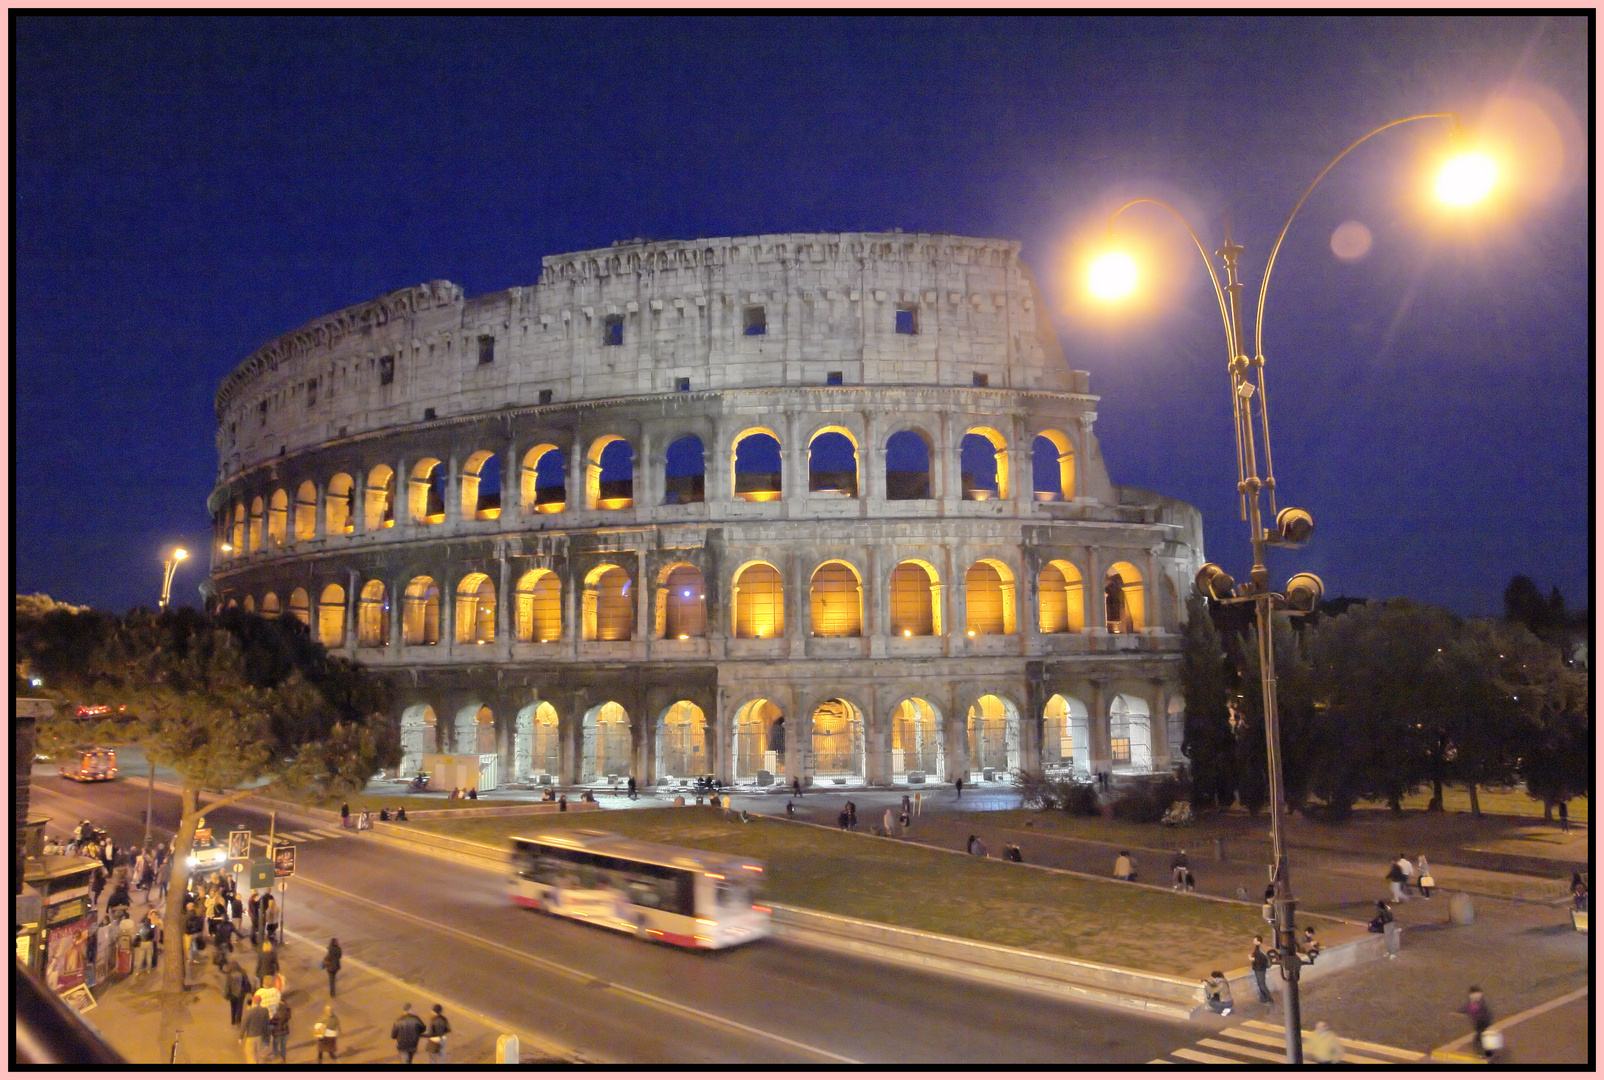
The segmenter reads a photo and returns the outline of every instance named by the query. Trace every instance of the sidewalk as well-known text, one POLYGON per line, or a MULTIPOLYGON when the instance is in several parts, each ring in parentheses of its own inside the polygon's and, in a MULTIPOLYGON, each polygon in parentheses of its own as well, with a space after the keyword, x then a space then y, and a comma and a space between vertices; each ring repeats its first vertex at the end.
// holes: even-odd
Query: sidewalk
MULTIPOLYGON (((222 979, 209 948, 202 962, 190 966, 189 984, 175 1015, 176 1045, 161 1046, 159 972, 136 972, 121 980, 93 988, 97 1005, 83 1016, 130 1064, 153 1065, 243 1064, 245 1060, 237 1030, 229 1021, 229 1005, 222 991, 222 979)), ((325 1067, 395 1065, 402 1061, 389 1034, 403 1003, 411 1002, 413 1012, 426 1021, 437 1003, 442 1005, 453 1030, 447 1040, 446 1063, 453 1065, 485 1065, 497 1063, 497 1040, 504 1032, 472 1009, 385 974, 347 955, 343 961, 333 1002, 340 1027, 337 1061, 324 1060, 325 1067)), ((327 945, 289 932, 279 953, 292 1017, 287 1062, 291 1066, 315 1065, 317 1057, 313 1026, 330 1000, 326 974, 317 967, 327 945)), ((523 1064, 568 1064, 526 1031, 520 1035, 520 1057, 523 1064)), ((248 939, 233 954, 249 972, 255 967, 248 939)), ((429 1056, 420 1049, 414 1062, 428 1064, 429 1056)), ((135 903, 135 919, 141 917, 147 905, 135 903)))

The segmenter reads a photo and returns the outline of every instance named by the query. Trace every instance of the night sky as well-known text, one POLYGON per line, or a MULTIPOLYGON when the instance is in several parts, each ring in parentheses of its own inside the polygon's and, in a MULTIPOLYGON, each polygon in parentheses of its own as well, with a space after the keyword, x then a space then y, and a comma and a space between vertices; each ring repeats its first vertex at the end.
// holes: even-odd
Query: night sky
POLYGON ((1115 229, 1156 256, 1141 305, 1116 311, 1091 305, 1079 269, 1119 203, 1145 194, 1180 209, 1212 252, 1228 227, 1243 246, 1249 332, 1262 269, 1287 214, 1327 161, 1372 127, 1409 114, 1451 111, 1510 155, 1508 184, 1493 205, 1453 217, 1426 203, 1427 165, 1450 145, 1448 121, 1409 123, 1367 141, 1336 166, 1302 207, 1277 258, 1264 321, 1275 469, 1282 501, 1310 509, 1317 529, 1303 551, 1274 553, 1274 580, 1311 569, 1334 596, 1413 597, 1469 615, 1500 613, 1507 580, 1519 573, 1587 608, 1592 535, 1588 119, 1590 27, 1586 18, 1441 14, 1420 18, 673 18, 14 18, 14 589, 115 611, 157 603, 164 548, 178 542, 200 556, 179 569, 173 602, 197 603, 211 534, 205 504, 216 479, 214 396, 221 379, 258 346, 317 317, 397 289, 445 277, 475 296, 537 281, 541 257, 629 240, 892 229, 1018 239, 1054 312, 1067 366, 1091 372, 1099 438, 1111 480, 1186 500, 1204 512, 1207 556, 1243 578, 1251 555, 1237 509, 1224 334, 1204 263, 1175 219, 1148 205, 1125 212, 1115 229))

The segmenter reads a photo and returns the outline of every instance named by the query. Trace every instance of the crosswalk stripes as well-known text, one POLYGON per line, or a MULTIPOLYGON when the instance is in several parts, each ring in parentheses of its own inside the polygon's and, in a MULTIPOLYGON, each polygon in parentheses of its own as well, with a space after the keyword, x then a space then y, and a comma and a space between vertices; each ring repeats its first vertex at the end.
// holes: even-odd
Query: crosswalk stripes
MULTIPOLYGON (((1178 1048, 1165 1056, 1152 1060, 1148 1064, 1180 1064, 1239 1065, 1270 1063, 1285 1064, 1285 1027, 1257 1020, 1250 1020, 1201 1039, 1190 1046, 1178 1048)), ((1343 1065, 1398 1064, 1427 1060, 1427 1054, 1339 1036, 1344 1052, 1343 1065)), ((1305 1029, 1303 1033, 1307 1057, 1307 1041, 1312 1032, 1305 1029)))
MULTIPOLYGON (((278 832, 274 837, 275 843, 289 842, 294 843, 303 843, 321 839, 332 839, 351 835, 347 831, 331 828, 307 828, 309 829, 278 832)), ((268 836, 257 834, 251 837, 252 846, 261 846, 265 851, 268 845, 268 836)))

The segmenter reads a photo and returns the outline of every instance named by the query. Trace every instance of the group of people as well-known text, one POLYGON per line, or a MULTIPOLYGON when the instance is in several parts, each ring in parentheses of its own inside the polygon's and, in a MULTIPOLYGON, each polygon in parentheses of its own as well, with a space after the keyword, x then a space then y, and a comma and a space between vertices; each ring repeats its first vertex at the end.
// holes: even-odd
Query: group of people
POLYGON ((1389 866, 1385 876, 1391 890, 1392 903, 1403 903, 1409 898, 1411 887, 1418 889, 1422 898, 1429 898, 1435 883, 1426 857, 1423 853, 1413 864, 1402 852, 1389 866))
MULTIPOLYGON (((286 986, 278 955, 271 941, 264 940, 257 952, 252 976, 238 961, 230 962, 223 979, 223 991, 230 1008, 230 1021, 238 1030, 243 1055, 247 1064, 264 1064, 276 1057, 281 1064, 287 1064, 288 1046, 293 1010, 286 998, 286 986)), ((311 1029, 317 1048, 317 1063, 322 1064, 325 1055, 337 1061, 340 1023, 333 1006, 343 951, 337 939, 332 938, 320 966, 328 975, 330 999, 311 1029)))

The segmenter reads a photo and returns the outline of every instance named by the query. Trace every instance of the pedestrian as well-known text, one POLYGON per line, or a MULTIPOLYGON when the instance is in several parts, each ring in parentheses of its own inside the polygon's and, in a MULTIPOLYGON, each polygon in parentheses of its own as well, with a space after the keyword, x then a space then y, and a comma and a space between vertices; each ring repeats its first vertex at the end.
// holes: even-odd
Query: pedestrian
POLYGON ((240 931, 240 919, 244 913, 244 903, 237 889, 233 887, 231 881, 228 893, 228 915, 236 934, 240 931))
POLYGON ((1397 861, 1390 865, 1385 877, 1390 887, 1392 903, 1401 903, 1405 901, 1402 889, 1406 879, 1397 861))
POLYGON ((252 891, 247 904, 247 913, 250 924, 250 939, 253 946, 259 944, 259 933, 258 929, 261 895, 259 891, 252 891))
POLYGON ((1568 806, 1568 802, 1560 801, 1558 808, 1558 814, 1562 833, 1569 834, 1568 806))
POLYGON ((849 819, 849 828, 856 830, 858 822, 855 803, 849 800, 846 805, 849 819))
POLYGON ((230 964, 224 980, 224 992, 230 1007, 230 1024, 237 1027, 241 1022, 246 1001, 250 993, 248 978, 238 963, 234 962, 230 964))
POLYGON ((800 783, 797 777, 793 776, 792 783, 793 794, 795 798, 800 798, 802 794, 800 783))
POLYGON ((1487 1060, 1491 1060, 1496 1049, 1502 1046, 1502 1035, 1489 1030, 1493 1018, 1490 1008, 1480 987, 1473 984, 1468 990, 1466 1002, 1459 1011, 1464 1012, 1472 1023, 1476 1038, 1477 1048, 1487 1060))
POLYGON ((270 1025, 271 1037, 271 1053, 277 1057, 281 1064, 287 1064, 287 1048, 292 1010, 287 1001, 281 998, 272 1012, 270 1025))
POLYGON ((328 1053, 331 1059, 337 1061, 339 1022, 332 1005, 327 1004, 320 1019, 314 1024, 313 1033, 317 1043, 317 1064, 322 1065, 323 1054, 328 1053))
POLYGON ((326 953, 319 966, 327 973, 329 986, 329 994, 331 998, 336 996, 336 976, 341 967, 343 952, 337 939, 331 938, 326 953))
POLYGON ((156 872, 156 881, 158 897, 158 902, 164 902, 167 897, 171 882, 172 872, 170 864, 171 860, 171 850, 163 843, 158 845, 158 860, 156 872))
POLYGON ((444 1017, 443 1008, 439 1003, 432 1006, 433 1014, 428 1022, 426 1030, 426 1047, 431 1065, 445 1064, 447 1036, 451 1029, 448 1020, 444 1017))
POLYGON ((1432 890, 1436 885, 1425 854, 1420 854, 1416 860, 1417 884, 1422 897, 1429 898, 1432 890))
POLYGON ((186 908, 185 920, 182 928, 184 945, 187 958, 192 961, 198 959, 204 925, 202 918, 194 903, 189 903, 186 908))
POLYGON ((1128 850, 1120 850, 1114 865, 1114 875, 1118 880, 1129 881, 1134 881, 1136 877, 1135 868, 1135 863, 1128 850))
POLYGON ((901 806, 900 804, 901 815, 905 818, 911 815, 912 807, 912 801, 909 795, 905 793, 901 798, 901 806))
POLYGON ((342 821, 342 828, 350 828, 350 810, 348 802, 342 802, 340 809, 340 813, 342 821))
POLYGON ((1179 890, 1184 888, 1188 861, 1185 849, 1180 847, 1171 861, 1172 877, 1172 889, 1179 890))
POLYGON ((961 775, 955 778, 956 799, 960 801, 963 788, 963 778, 961 775))
POLYGON ((1415 867, 1404 854, 1400 853, 1398 860, 1398 866, 1403 875, 1403 881, 1402 890, 1406 899, 1409 895, 1411 882, 1415 874, 1415 867))
POLYGON ((1314 1033, 1306 1041, 1310 1059, 1315 1063, 1325 1065, 1342 1063, 1344 1053, 1344 1049, 1336 1034, 1324 1019, 1316 1022, 1314 1033))
POLYGON ((787 815, 794 818, 795 814, 794 803, 792 800, 788 799, 786 806, 787 815))
POLYGON ((241 1025, 241 1044, 246 1064, 254 1065, 264 1063, 265 1053, 271 1033, 271 1014, 268 1008, 258 1001, 245 1010, 241 1025))
POLYGON ((154 941, 155 929, 148 911, 141 921, 136 932, 135 961, 135 969, 140 972, 154 968, 154 941))
POLYGON ((260 981, 277 973, 279 966, 278 958, 271 941, 264 941, 258 953, 255 968, 256 978, 260 981))
POLYGON ((914 800, 914 816, 919 817, 922 813, 922 791, 915 793, 914 800))
POLYGON ((628 797, 632 800, 637 799, 637 785, 636 780, 632 774, 627 778, 627 791, 628 797))
POLYGON ((1302 943, 1302 950, 1306 957, 1306 962, 1312 965, 1323 948, 1317 939, 1314 926, 1307 926, 1305 932, 1302 943))
POLYGON ((567 808, 566 794, 559 796, 558 801, 558 808, 560 812, 566 812, 567 808))
POLYGON ((1262 936, 1256 934, 1253 939, 1254 944, 1250 956, 1250 963, 1256 982, 1261 1004, 1267 1005, 1272 1003, 1272 997, 1266 979, 1270 961, 1262 946, 1262 936))
POLYGON ((90 887, 92 898, 91 907, 98 907, 99 898, 107 883, 107 874, 102 866, 96 866, 91 876, 90 887))
POLYGON ((883 816, 883 824, 885 833, 888 835, 892 834, 894 826, 893 812, 889 805, 885 810, 883 816))
POLYGON ((220 970, 224 968, 232 951, 233 945, 232 941, 235 931, 232 923, 225 918, 217 922, 213 937, 216 953, 214 961, 220 970))
POLYGON ((1207 1007, 1212 1011, 1221 1015, 1229 1015, 1233 1010, 1234 1004, 1228 979, 1220 970, 1211 971, 1210 977, 1204 980, 1207 1007))
POLYGON ((903 809, 900 815, 900 822, 902 830, 905 832, 910 828, 911 820, 909 810, 903 809))
POLYGON ((405 1064, 411 1065, 421 1037, 427 1028, 421 1018, 411 1012, 412 1006, 409 1001, 403 1005, 401 1014, 392 1025, 391 1038, 395 1041, 398 1052, 405 1064))
POLYGON ((270 943, 275 940, 278 927, 277 903, 270 890, 263 893, 259 912, 263 925, 263 932, 264 942, 270 943))

